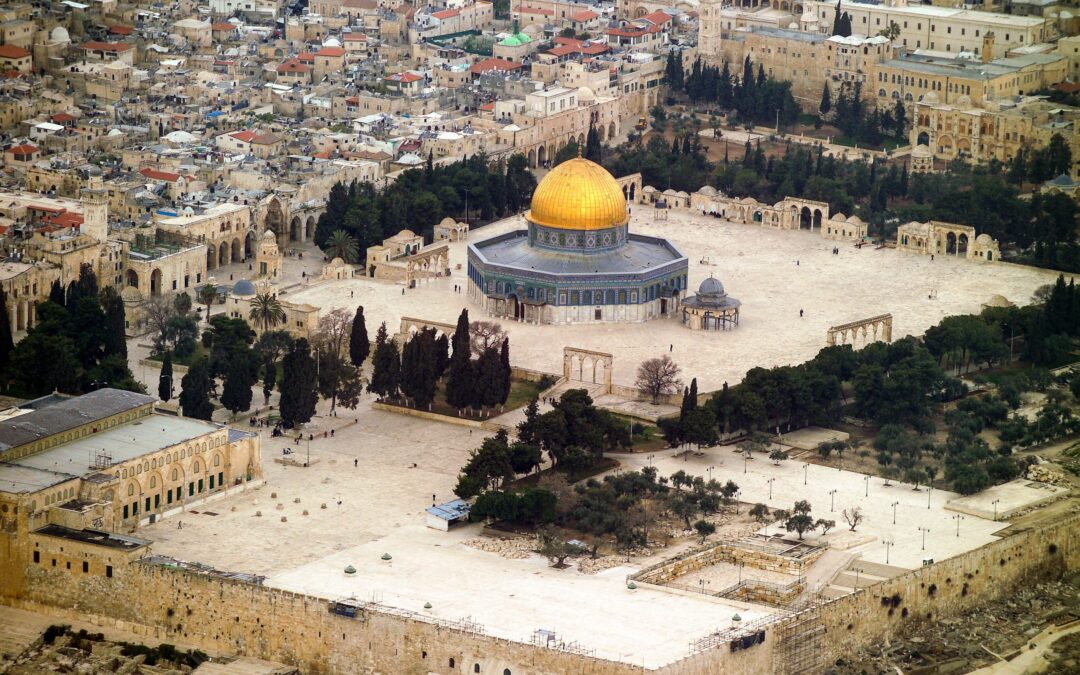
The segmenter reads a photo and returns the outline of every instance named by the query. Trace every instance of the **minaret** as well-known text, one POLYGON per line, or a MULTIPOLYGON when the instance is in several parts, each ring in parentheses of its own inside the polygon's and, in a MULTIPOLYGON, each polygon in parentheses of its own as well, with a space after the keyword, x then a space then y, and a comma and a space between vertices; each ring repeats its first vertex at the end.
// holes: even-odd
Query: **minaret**
POLYGON ((103 187, 101 176, 90 176, 87 187, 81 190, 81 201, 83 205, 83 222, 80 228, 81 233, 93 237, 97 242, 102 243, 106 242, 108 233, 108 196, 103 187))

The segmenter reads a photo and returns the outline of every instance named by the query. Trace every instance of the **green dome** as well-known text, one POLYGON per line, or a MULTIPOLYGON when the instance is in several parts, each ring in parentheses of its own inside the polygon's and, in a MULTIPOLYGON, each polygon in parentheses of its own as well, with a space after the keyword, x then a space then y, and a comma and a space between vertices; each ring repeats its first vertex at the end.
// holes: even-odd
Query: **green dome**
POLYGON ((529 36, 521 32, 519 32, 506 38, 499 43, 503 46, 521 46, 529 43, 533 40, 529 36))

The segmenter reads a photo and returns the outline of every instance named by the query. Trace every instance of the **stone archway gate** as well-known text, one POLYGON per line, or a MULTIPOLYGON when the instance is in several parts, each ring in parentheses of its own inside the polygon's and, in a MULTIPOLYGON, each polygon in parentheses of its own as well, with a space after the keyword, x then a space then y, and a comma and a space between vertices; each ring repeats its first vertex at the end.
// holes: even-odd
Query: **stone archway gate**
POLYGON ((893 316, 888 313, 866 319, 833 326, 828 329, 827 338, 827 346, 833 346, 840 344, 850 344, 854 345, 859 341, 864 346, 873 342, 882 341, 888 343, 892 341, 892 328, 893 316))
POLYGON ((412 255, 405 258, 406 277, 405 282, 406 286, 412 286, 413 280, 426 279, 450 275, 449 251, 448 246, 444 244, 437 246, 426 248, 412 255))
POLYGON ((431 328, 446 335, 450 339, 456 331, 456 325, 411 317, 402 317, 400 322, 399 333, 405 342, 414 335, 426 329, 431 328))
POLYGON ((609 353, 570 347, 564 347, 563 379, 568 382, 579 382, 602 385, 604 393, 610 393, 612 385, 611 379, 612 375, 613 355, 609 353))

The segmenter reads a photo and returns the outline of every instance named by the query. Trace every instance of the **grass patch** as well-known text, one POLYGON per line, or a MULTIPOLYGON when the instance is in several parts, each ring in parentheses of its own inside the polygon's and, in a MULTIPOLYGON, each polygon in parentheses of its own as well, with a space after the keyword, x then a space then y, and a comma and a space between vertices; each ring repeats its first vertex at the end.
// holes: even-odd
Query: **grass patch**
POLYGON ((616 460, 603 456, 590 466, 573 471, 567 471, 560 468, 554 468, 550 467, 538 472, 517 479, 510 484, 507 489, 511 490, 536 486, 543 476, 557 473, 562 475, 568 482, 572 484, 603 473, 620 465, 616 460))
MULTIPOLYGON (((190 354, 182 357, 173 355, 173 364, 189 367, 201 358, 208 356, 206 348, 200 343, 196 343, 196 349, 190 354)), ((148 360, 160 363, 164 358, 164 353, 149 355, 148 360)))
MULTIPOLYGON (((451 406, 445 401, 445 379, 438 383, 435 398, 427 412, 457 418, 475 420, 485 420, 497 416, 528 404, 533 398, 537 398, 542 390, 539 383, 521 380, 511 380, 511 389, 506 404, 501 408, 490 409, 487 416, 465 412, 459 415, 458 409, 451 406)), ((415 407, 403 405, 400 401, 388 400, 382 400, 380 403, 410 409, 415 407)))

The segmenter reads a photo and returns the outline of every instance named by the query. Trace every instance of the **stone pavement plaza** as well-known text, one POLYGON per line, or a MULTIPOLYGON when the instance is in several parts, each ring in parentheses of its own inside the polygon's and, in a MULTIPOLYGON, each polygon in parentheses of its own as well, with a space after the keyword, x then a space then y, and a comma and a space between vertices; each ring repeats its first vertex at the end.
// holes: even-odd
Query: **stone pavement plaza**
MULTIPOLYGON (((785 231, 735 224, 683 210, 670 210, 668 221, 654 221, 651 207, 633 205, 631 232, 668 238, 690 259, 689 284, 692 291, 711 274, 720 280, 730 294, 742 301, 739 328, 725 332, 690 331, 681 325, 681 319, 656 320, 647 324, 531 325, 502 320, 510 336, 512 361, 517 366, 557 373, 562 372, 562 347, 570 346, 614 353, 613 382, 632 386, 640 361, 669 352, 682 367, 685 378, 697 377, 701 391, 717 390, 725 381, 736 383, 751 368, 798 363, 813 357, 825 344, 829 326, 892 312, 894 338, 921 333, 947 315, 976 312, 996 293, 1018 304, 1027 304, 1036 288, 1055 280, 1055 272, 1006 264, 983 264, 939 256, 933 261, 921 255, 831 241, 805 231, 785 231), (831 254, 834 245, 840 247, 840 255, 831 254)), ((402 295, 402 286, 363 278, 318 283, 290 293, 287 298, 324 308, 364 306, 371 336, 382 320, 392 332, 397 332, 402 315, 453 324, 463 307, 469 307, 471 320, 486 318, 464 293, 454 294, 453 285, 466 286, 466 243, 450 243, 451 277, 425 281, 402 295)), ((519 216, 472 231, 469 241, 478 241, 525 225, 519 216)))
MULTIPOLYGON (((539 556, 513 561, 463 545, 463 540, 480 536, 480 526, 470 525, 445 533, 424 527, 424 512, 434 493, 439 501, 449 499, 458 469, 481 439, 481 432, 370 409, 366 398, 358 409, 338 418, 317 417, 312 426, 315 434, 334 425, 335 437, 311 442, 311 469, 275 463, 283 447, 295 448, 294 458, 304 459, 306 447, 263 433, 266 485, 245 494, 239 494, 145 528, 139 534, 154 541, 154 553, 206 563, 222 569, 268 575, 267 585, 336 599, 349 595, 453 622, 468 617, 492 635, 525 642, 536 629, 552 630, 603 657, 654 667, 685 656, 689 642, 725 626, 736 611, 746 620, 777 612, 770 607, 644 588, 626 590, 625 575, 675 551, 588 576, 572 569, 554 570, 539 556), (358 569, 354 577, 343 575, 347 564, 358 569)), ((618 457, 630 470, 653 462, 664 476, 681 469, 703 477, 713 465, 713 478, 738 482, 744 503, 763 502, 788 509, 797 498, 810 500, 815 518, 834 518, 839 526, 827 536, 832 546, 874 562, 886 560, 882 539, 895 540, 889 561, 892 566, 916 568, 925 556, 942 559, 985 544, 1006 524, 965 515, 957 538, 953 513, 944 507, 954 494, 936 490, 929 495, 898 484, 885 489, 880 478, 870 478, 870 499, 864 496, 866 486, 860 474, 811 465, 803 486, 804 464, 793 460, 776 467, 762 454, 750 462, 744 475, 742 457, 726 446, 684 459, 670 451, 618 457), (853 539, 841 522, 840 509, 860 505, 868 515, 853 539), (837 488, 836 511, 829 513, 829 491, 837 488), (922 552, 919 526, 931 528, 922 552), (897 525, 892 526, 892 501, 899 501, 897 525), (776 478, 770 501, 768 478, 776 478)))

